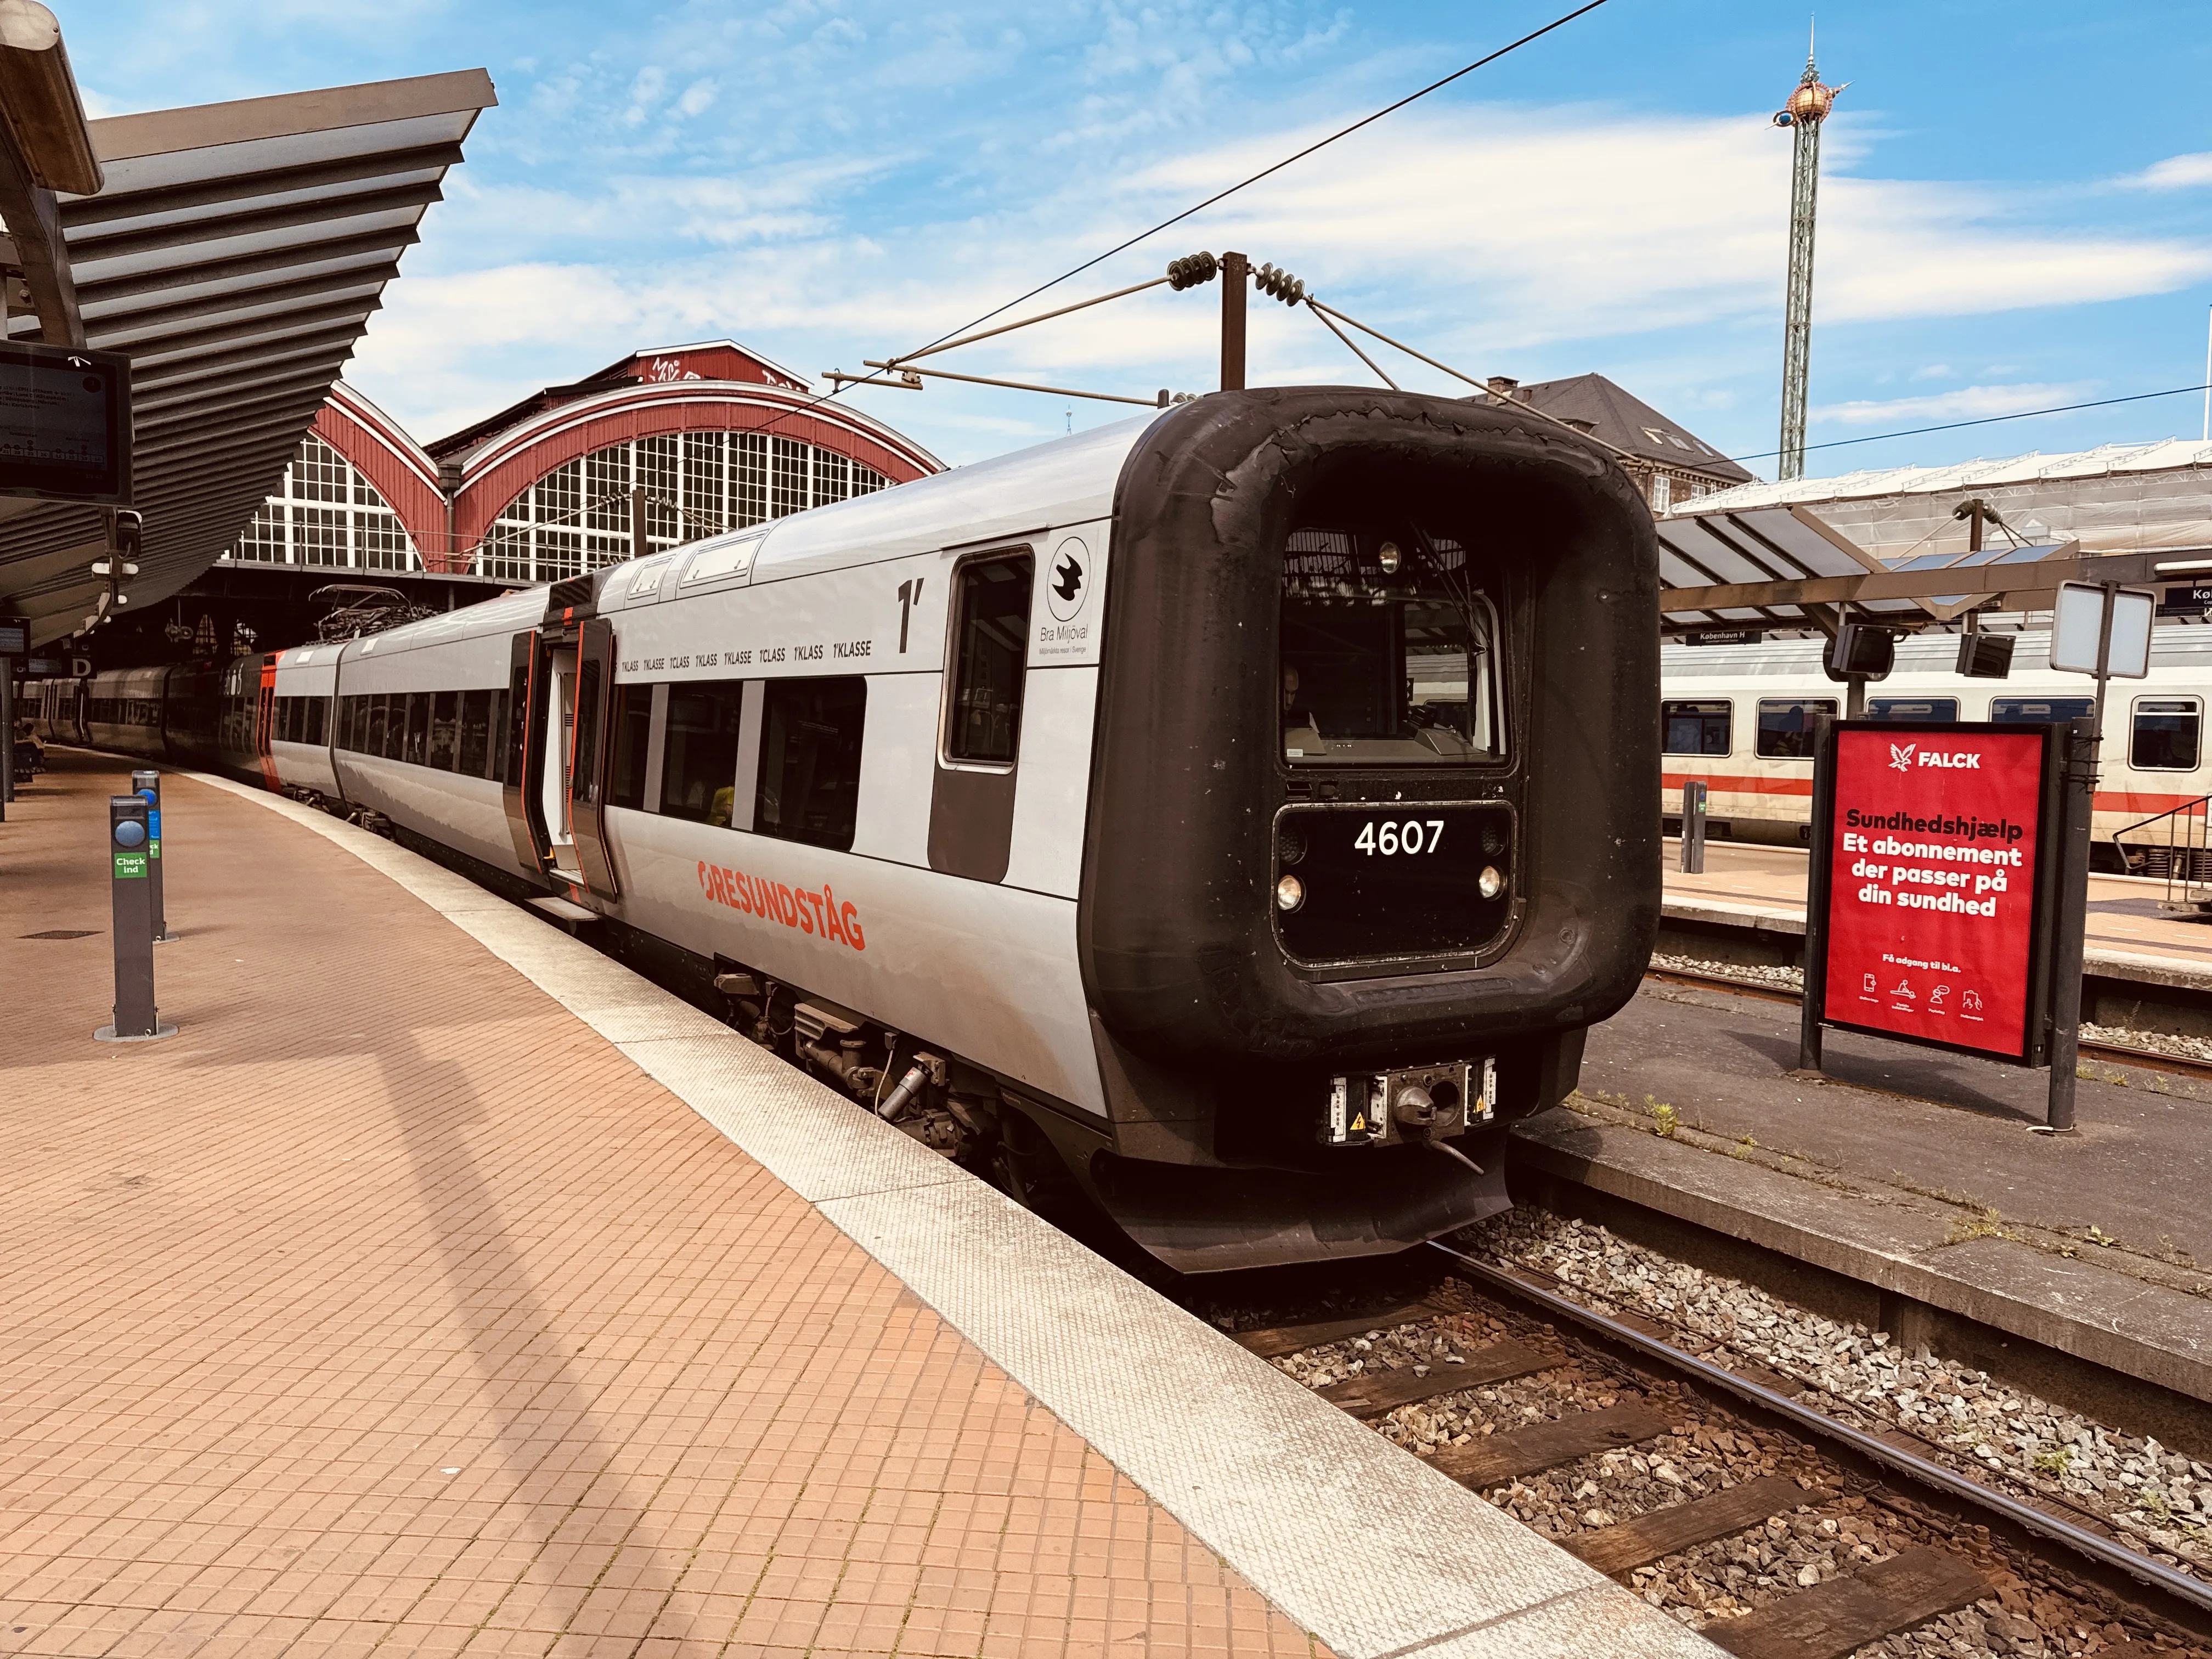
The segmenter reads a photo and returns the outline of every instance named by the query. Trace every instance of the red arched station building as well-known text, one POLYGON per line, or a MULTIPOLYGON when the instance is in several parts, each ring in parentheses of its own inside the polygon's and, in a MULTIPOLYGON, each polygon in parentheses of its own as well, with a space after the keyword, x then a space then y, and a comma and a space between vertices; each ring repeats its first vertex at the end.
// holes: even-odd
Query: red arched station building
POLYGON ((425 446, 343 382, 319 411, 312 432, 229 557, 236 565, 486 579, 503 584, 555 580, 633 556, 639 505, 647 547, 665 548, 942 471, 937 458, 890 428, 839 403, 817 403, 799 377, 727 340, 634 353, 580 382, 549 387, 472 427, 425 446))

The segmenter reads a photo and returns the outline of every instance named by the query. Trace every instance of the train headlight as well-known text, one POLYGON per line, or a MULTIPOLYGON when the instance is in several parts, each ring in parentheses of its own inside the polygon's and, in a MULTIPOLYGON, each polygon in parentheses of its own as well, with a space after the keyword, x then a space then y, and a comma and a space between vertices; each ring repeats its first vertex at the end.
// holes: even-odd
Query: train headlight
POLYGON ((1296 910, 1302 906, 1305 896, 1302 882, 1296 875, 1285 874, 1279 878, 1275 887, 1275 902, 1279 910, 1286 914, 1296 910))
POLYGON ((1480 872, 1477 880, 1478 889, 1484 900, 1494 900, 1503 893, 1506 886, 1506 878, 1495 866, 1486 866, 1480 872))

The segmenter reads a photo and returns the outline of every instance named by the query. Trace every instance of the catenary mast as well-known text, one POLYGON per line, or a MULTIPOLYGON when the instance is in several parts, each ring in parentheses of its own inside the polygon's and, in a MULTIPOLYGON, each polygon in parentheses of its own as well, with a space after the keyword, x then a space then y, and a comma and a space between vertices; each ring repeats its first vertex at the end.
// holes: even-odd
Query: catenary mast
POLYGON ((1828 87, 1820 82, 1810 48, 1801 82, 1774 119, 1776 125, 1793 128, 1793 169, 1778 477, 1787 481, 1803 477, 1808 374, 1810 321, 1820 129, 1844 86, 1828 87))

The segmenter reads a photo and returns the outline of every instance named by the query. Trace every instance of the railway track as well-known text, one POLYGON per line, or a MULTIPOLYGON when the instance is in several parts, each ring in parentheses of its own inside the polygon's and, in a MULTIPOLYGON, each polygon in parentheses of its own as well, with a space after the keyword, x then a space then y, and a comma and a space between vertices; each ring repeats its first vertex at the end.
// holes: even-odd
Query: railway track
POLYGON ((1656 1322, 1594 1312, 1546 1273, 1481 1260, 1439 1244, 1447 1274, 1417 1298, 1376 1311, 1231 1331, 1234 1340, 1423 1455, 1432 1467, 1552 1534, 1563 1547, 1656 1603, 1702 1618, 1705 1636, 1741 1659, 1837 1659, 1928 1626, 1923 1644, 1881 1650, 1932 1654, 2212 1654, 2212 1584, 2126 1547, 2103 1518, 2057 1501, 2015 1497, 1939 1460, 1938 1449, 1899 1429, 1869 1432, 1841 1423, 1795 1398, 1798 1384, 1769 1372, 1728 1369, 1685 1350, 1656 1322))
MULTIPOLYGON (((2212 1082, 2212 1063, 2194 1060, 2146 1048, 2095 1042, 2084 1038, 2077 1045, 2083 1058, 2212 1082)), ((1799 992, 1738 979, 1722 974, 1705 974, 1674 968, 1646 968, 1645 979, 1694 988, 1715 990, 1798 1006, 1803 999, 1799 992)))

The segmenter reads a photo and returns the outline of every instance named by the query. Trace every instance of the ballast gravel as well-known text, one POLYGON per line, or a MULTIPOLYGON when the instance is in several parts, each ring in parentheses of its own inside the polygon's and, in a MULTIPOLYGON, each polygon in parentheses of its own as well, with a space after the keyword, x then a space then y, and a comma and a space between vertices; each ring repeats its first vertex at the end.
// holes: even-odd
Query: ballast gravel
POLYGON ((1948 1450, 1955 1462, 1996 1476, 2016 1492, 2057 1495, 2112 1519, 2135 1548, 2212 1578, 2212 1468, 2145 1438, 2115 1431, 1930 1352, 1924 1346, 1903 1352, 1885 1334, 1826 1319, 1757 1289, 1622 1240, 1601 1226, 1522 1206, 1462 1236, 1495 1258, 1545 1270, 1600 1308, 1633 1310, 1699 1340, 1689 1346, 1720 1364, 1746 1359, 1807 1384, 1805 1402, 1856 1427, 1893 1423, 1948 1450))
MULTIPOLYGON (((1917 1545, 1942 1546, 1956 1541, 1916 1520, 1837 1487, 1814 1450, 1784 1433, 1707 1420, 1709 1410, 1688 1393, 1663 1386, 1646 1394, 1570 1356, 1549 1370, 1395 1409, 1374 1425, 1388 1438, 1423 1457, 1486 1436, 1616 1404, 1645 1403, 1669 1419, 1669 1433, 1486 1488, 1485 1497, 1542 1535, 1570 1544, 1576 1536, 1766 1475, 1796 1480, 1804 1501, 1765 1523, 1631 1572, 1622 1580, 1635 1593, 1693 1628, 1717 1625, 1917 1545)), ((1989 1596, 1970 1607, 1859 1650, 1859 1659, 2050 1659, 2094 1655, 2136 1637, 2136 1651, 2182 1651, 2151 1644, 2147 1632, 2082 1622, 2080 1608, 1998 1568, 1989 1596)), ((1372 1371, 1448 1368, 1486 1345, 1510 1338, 1540 1348, 1553 1337, 1551 1327, 1516 1328, 1480 1312, 1464 1311, 1370 1332, 1274 1360, 1287 1375, 1316 1389, 1372 1371)), ((1598 1246, 1601 1259, 1617 1243, 1596 1230, 1547 1217, 1505 1238, 1512 1259, 1553 1264, 1598 1246), (1561 1231, 1591 1235, 1563 1241, 1561 1231)), ((1493 1244, 1502 1231, 1495 1223, 1480 1231, 1493 1244)))

